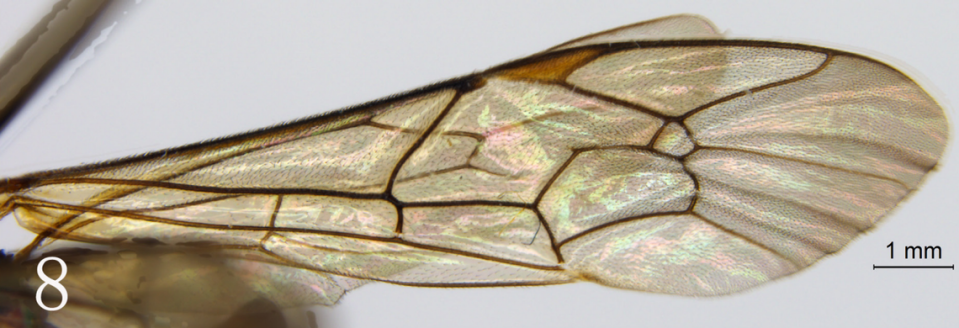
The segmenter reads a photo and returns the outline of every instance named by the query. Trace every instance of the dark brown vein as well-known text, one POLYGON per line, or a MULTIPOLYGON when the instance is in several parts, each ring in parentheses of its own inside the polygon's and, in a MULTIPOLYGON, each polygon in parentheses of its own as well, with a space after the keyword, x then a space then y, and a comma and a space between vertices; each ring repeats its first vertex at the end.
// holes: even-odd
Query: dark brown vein
POLYGON ((403 208, 416 207, 449 207, 472 206, 489 206, 510 207, 525 208, 529 209, 533 208, 533 205, 525 203, 519 202, 495 201, 491 200, 469 200, 465 201, 434 201, 414 202, 404 203, 403 208))
MULTIPOLYGON (((505 264, 547 271, 563 271, 566 269, 553 265, 544 265, 534 264, 496 257, 483 254, 453 249, 426 244, 412 242, 399 238, 381 238, 377 239, 366 239, 380 242, 398 244, 415 248, 422 250, 438 252, 446 254, 451 254, 505 264)), ((285 237, 289 242, 299 244, 305 247, 317 249, 336 250, 338 253, 343 251, 326 247, 313 245, 285 237)), ((378 252, 372 252, 370 253, 357 253, 355 254, 373 255, 378 252)))
POLYGON ((346 197, 358 199, 381 199, 384 197, 379 193, 359 193, 320 189, 296 188, 246 188, 201 186, 186 184, 159 181, 137 180, 105 179, 93 178, 66 178, 62 179, 54 179, 46 180, 34 186, 58 184, 98 184, 151 187, 210 193, 229 194, 242 194, 275 195, 279 194, 290 195, 316 195, 325 196, 346 197))
POLYGON ((490 171, 474 166, 470 164, 464 164, 439 170, 428 172, 423 173, 412 176, 406 177, 401 179, 397 179, 396 183, 400 183, 407 182, 428 177, 441 174, 448 173, 460 170, 469 169, 486 173, 493 176, 505 177, 509 176, 506 174, 498 173, 490 171))
POLYGON ((291 261, 270 251, 261 248, 259 252, 280 261, 276 264, 289 267, 345 277, 357 279, 374 281, 387 283, 404 286, 419 287, 451 288, 490 287, 538 286, 553 285, 569 283, 571 281, 561 281, 557 282, 545 281, 515 282, 466 283, 422 283, 406 282, 353 274, 307 266, 300 263, 291 261))
POLYGON ((483 142, 486 138, 483 134, 469 132, 463 131, 446 131, 441 134, 442 135, 457 136, 467 137, 475 139, 479 142, 483 142))
POLYGON ((560 263, 564 263, 564 260, 560 250, 560 246, 549 224, 538 208, 546 192, 550 189, 552 185, 578 155, 584 151, 577 148, 556 171, 550 178, 542 189, 541 189, 533 203, 532 206, 540 222, 545 229, 549 238, 550 244, 560 263))
POLYGON ((394 131, 404 133, 416 134, 421 132, 421 131, 409 129, 404 128, 385 124, 377 123, 371 119, 363 125, 390 131, 394 131))
POLYGON ((827 56, 822 63, 816 68, 806 73, 787 79, 767 84, 757 87, 745 90, 714 100, 691 110, 678 117, 682 120, 684 120, 704 110, 721 103, 737 98, 764 90, 799 81, 806 79, 815 75, 827 67, 830 62, 832 61, 833 57, 830 53, 823 53, 827 56))
POLYGON ((181 221, 144 215, 135 213, 116 211, 55 203, 30 199, 25 203, 21 198, 21 204, 63 210, 93 213, 109 216, 120 217, 136 220, 192 228, 231 231, 246 231, 276 233, 286 232, 291 233, 300 233, 341 237, 353 239, 399 244, 420 249, 459 255, 491 261, 542 270, 565 270, 556 266, 546 266, 527 263, 459 250, 445 248, 406 241, 397 237, 377 237, 345 232, 283 227, 273 227, 238 225, 227 226, 205 223, 181 221))
POLYGON ((555 85, 561 86, 572 92, 583 96, 597 99, 623 107, 661 119, 667 122, 672 121, 670 117, 657 112, 653 110, 640 105, 623 100, 607 95, 578 87, 567 82, 563 82, 561 83, 556 83, 555 85))
POLYGON ((465 86, 460 86, 456 92, 440 113, 433 120, 429 126, 417 139, 396 163, 387 181, 387 185, 383 195, 384 198, 394 204, 397 208, 397 224, 393 232, 398 234, 402 233, 404 221, 403 213, 400 201, 393 194, 393 190, 397 176, 402 167, 409 159, 416 150, 420 148, 425 141, 436 129, 445 116, 447 115, 453 106, 457 103, 464 92, 463 89, 468 87, 469 83, 465 86))

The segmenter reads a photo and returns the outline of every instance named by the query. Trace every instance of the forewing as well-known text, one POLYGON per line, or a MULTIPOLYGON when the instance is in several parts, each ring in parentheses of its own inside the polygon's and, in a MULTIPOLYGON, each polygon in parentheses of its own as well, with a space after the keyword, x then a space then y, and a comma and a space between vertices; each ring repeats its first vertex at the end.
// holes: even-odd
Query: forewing
POLYGON ((937 163, 946 143, 947 125, 941 108, 914 82, 889 66, 864 57, 818 47, 757 41, 691 40, 642 41, 646 37, 692 36, 711 31, 711 25, 692 16, 679 16, 588 36, 537 55, 479 73, 358 108, 245 135, 91 167, 37 174, 12 180, 4 188, 16 191, 6 206, 13 209, 21 225, 41 234, 37 241, 57 239, 234 250, 277 265, 307 269, 332 276, 420 286, 495 286, 551 284, 585 280, 622 288, 683 295, 719 295, 745 289, 797 271, 840 248, 899 203, 937 163))

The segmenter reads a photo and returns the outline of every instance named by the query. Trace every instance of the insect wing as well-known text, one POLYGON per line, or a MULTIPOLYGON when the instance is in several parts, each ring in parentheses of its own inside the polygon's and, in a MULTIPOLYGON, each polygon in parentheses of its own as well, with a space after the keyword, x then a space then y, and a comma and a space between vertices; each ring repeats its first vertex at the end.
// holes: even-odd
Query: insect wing
POLYGON ((718 295, 745 289, 797 271, 836 250, 873 224, 908 194, 937 162, 946 142, 947 126, 941 108, 914 82, 891 67, 868 58, 829 49, 785 43, 709 39, 648 41, 642 24, 571 41, 544 53, 367 105, 243 135, 92 166, 30 175, 8 181, 6 207, 15 213, 21 225, 41 235, 34 247, 47 239, 238 249, 260 254, 282 264, 352 278, 424 286, 494 286, 551 284, 588 280, 615 287, 683 295, 718 295))

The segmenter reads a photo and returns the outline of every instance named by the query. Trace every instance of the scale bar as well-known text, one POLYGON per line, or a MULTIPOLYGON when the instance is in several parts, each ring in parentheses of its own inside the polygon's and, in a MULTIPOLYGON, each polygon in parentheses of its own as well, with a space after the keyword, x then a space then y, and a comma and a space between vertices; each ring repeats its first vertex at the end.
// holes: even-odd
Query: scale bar
POLYGON ((903 265, 899 266, 893 265, 891 266, 873 265, 873 270, 878 269, 950 269, 955 270, 955 265, 931 266, 917 266, 903 265))

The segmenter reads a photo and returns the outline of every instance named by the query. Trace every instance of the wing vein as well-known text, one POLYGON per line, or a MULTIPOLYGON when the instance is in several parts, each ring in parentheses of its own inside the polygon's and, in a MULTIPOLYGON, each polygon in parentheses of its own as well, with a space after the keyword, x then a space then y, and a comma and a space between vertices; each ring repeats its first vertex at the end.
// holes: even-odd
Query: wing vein
MULTIPOLYGON (((344 232, 281 227, 273 227, 238 225, 227 226, 204 223, 182 221, 156 217, 128 212, 124 212, 70 205, 30 199, 26 202, 21 198, 17 200, 22 206, 26 205, 89 213, 126 218, 136 220, 194 228, 240 231, 261 231, 271 233, 290 232, 332 236, 399 244, 425 250, 435 251, 520 266, 542 270, 561 271, 565 270, 557 266, 547 266, 527 263, 458 250, 416 243, 393 237, 376 237, 344 232)), ((59 239, 71 239, 73 236, 66 236, 59 239)))

